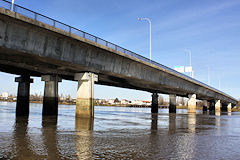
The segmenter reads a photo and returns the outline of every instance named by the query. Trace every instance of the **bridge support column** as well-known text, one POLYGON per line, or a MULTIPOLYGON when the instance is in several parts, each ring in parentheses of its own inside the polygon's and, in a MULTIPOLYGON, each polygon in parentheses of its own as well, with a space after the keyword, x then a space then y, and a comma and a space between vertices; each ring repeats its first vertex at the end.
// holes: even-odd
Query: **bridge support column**
POLYGON ((76 117, 94 118, 94 82, 98 81, 98 76, 95 74, 85 72, 87 73, 78 73, 74 75, 74 79, 78 81, 77 97, 76 104, 76 117))
POLYGON ((215 104, 215 112, 221 112, 221 104, 220 100, 217 100, 215 104))
POLYGON ((227 107, 227 110, 230 114, 232 109, 232 104, 230 102, 227 107))
POLYGON ((176 113, 176 95, 174 94, 170 94, 169 97, 169 113, 176 113))
POLYGON ((191 113, 196 113, 196 94, 190 94, 188 95, 189 99, 187 105, 188 103, 188 112, 191 113))
POLYGON ((209 111, 215 111, 215 102, 213 101, 209 101, 209 111))
POLYGON ((58 114, 58 82, 61 82, 62 80, 61 78, 56 75, 43 75, 42 77, 42 81, 45 81, 44 95, 43 102, 43 107, 42 114, 43 116, 52 115, 57 116, 58 114))
POLYGON ((153 93, 152 96, 152 100, 151 113, 158 113, 158 93, 153 93))
POLYGON ((31 79, 29 75, 21 75, 21 77, 17 77, 15 78, 15 82, 18 82, 18 91, 17 95, 16 112, 16 116, 28 116, 29 114, 29 99, 30 87, 30 83, 33 83, 33 79, 31 79))
POLYGON ((207 100, 203 100, 203 111, 206 112, 208 107, 208 103, 207 100))

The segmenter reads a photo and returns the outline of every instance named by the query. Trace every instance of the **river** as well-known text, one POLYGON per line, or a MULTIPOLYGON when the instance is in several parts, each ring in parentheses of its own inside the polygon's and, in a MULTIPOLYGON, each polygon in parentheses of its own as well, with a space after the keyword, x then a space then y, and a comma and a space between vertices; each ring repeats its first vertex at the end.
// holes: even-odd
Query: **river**
POLYGON ((177 114, 169 114, 167 109, 159 109, 159 114, 151 114, 150 108, 109 107, 101 106, 95 106, 95 120, 75 118, 75 105, 59 105, 59 113, 58 118, 52 117, 42 118, 42 104, 30 104, 30 114, 28 118, 21 117, 15 118, 15 103, 0 102, 0 159, 91 159, 131 159, 142 160, 146 159, 150 160, 155 159, 199 159, 203 160, 216 159, 230 159, 235 160, 240 159, 240 113, 224 113, 220 116, 199 111, 195 114, 188 114, 187 110, 181 109, 177 110, 177 114))

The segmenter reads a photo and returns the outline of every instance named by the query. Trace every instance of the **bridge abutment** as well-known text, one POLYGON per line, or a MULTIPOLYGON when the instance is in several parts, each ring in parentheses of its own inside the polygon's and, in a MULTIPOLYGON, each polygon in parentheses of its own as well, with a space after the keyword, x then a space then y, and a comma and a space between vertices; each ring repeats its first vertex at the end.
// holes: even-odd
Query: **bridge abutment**
POLYGON ((77 73, 74 75, 74 79, 78 81, 77 97, 76 102, 76 117, 89 118, 94 117, 94 84, 97 80, 98 82, 98 77, 96 74, 92 73, 84 72, 86 73, 77 73))
POLYGON ((196 113, 196 94, 190 94, 188 95, 189 99, 187 105, 188 103, 188 112, 191 113, 196 113))
POLYGON ((169 113, 176 113, 176 95, 174 94, 170 94, 169 97, 169 113))
POLYGON ((206 112, 208 108, 208 101, 207 100, 203 100, 203 112, 206 112))
POLYGON ((17 95, 16 112, 16 116, 28 116, 29 114, 29 99, 30 87, 30 83, 33 83, 33 79, 31 79, 29 75, 21 75, 20 77, 16 77, 15 80, 15 82, 18 82, 18 91, 17 95))
POLYGON ((215 105, 215 112, 221 112, 221 104, 220 100, 216 100, 215 105))
POLYGON ((152 96, 152 100, 151 113, 158 113, 158 93, 153 93, 152 96))
POLYGON ((57 116, 58 114, 58 82, 61 82, 62 80, 59 76, 55 75, 43 75, 42 77, 42 81, 45 81, 44 95, 43 102, 43 107, 42 114, 43 116, 48 115, 52 115, 57 116))

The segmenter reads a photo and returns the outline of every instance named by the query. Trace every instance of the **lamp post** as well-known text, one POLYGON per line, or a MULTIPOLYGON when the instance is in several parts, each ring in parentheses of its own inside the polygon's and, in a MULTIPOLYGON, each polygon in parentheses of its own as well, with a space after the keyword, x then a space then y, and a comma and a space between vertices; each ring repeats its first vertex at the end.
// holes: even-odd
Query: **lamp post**
POLYGON ((14 0, 12 0, 11 7, 11 11, 13 11, 14 5, 14 0))
MULTIPOLYGON (((190 61, 189 64, 190 62, 190 67, 192 67, 192 62, 191 58, 192 54, 191 56, 192 53, 191 50, 187 49, 184 49, 184 51, 189 53, 189 57, 190 61)), ((190 73, 190 75, 193 79, 193 69, 190 73)))
POLYGON ((208 68, 208 84, 210 87, 210 71, 209 66, 207 66, 208 68))
POLYGON ((149 24, 150 38, 150 62, 152 58, 151 57, 151 20, 148 18, 138 18, 139 21, 143 21, 144 20, 148 22, 149 24))

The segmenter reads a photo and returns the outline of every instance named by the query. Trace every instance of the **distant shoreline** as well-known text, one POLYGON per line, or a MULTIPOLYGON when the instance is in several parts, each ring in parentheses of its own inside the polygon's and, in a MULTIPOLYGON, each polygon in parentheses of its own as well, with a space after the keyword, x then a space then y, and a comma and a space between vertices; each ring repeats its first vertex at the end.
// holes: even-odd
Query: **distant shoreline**
MULTIPOLYGON (((119 107, 125 107, 140 108, 150 108, 150 106, 142 105, 128 105, 118 104, 114 105, 106 104, 95 104, 95 106, 104 106, 119 107)), ((57 104, 64 105, 76 105, 76 103, 74 102, 61 102, 61 101, 57 104)), ((237 107, 232 108, 232 112, 240 112, 240 107, 237 106, 237 107)), ((176 106, 177 109, 188 109, 188 107, 186 106, 176 106)), ((16 100, 2 100, 1 98, 0 102, 16 102, 16 100)), ((30 101, 30 103, 34 103, 41 104, 44 102, 40 101, 30 101)), ((165 105, 161 105, 161 106, 158 107, 160 108, 167 108, 169 107, 165 105)), ((197 109, 198 110, 202 110, 202 107, 197 106, 196 110, 197 109)))

